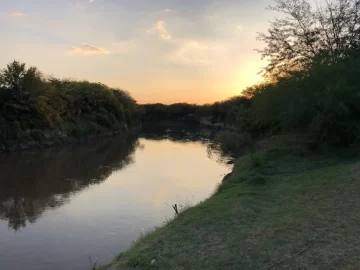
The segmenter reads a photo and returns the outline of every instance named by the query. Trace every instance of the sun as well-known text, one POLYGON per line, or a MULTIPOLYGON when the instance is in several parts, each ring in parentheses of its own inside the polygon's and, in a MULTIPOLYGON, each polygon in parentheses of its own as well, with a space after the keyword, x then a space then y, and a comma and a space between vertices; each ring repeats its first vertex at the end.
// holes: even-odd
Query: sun
POLYGON ((257 61, 255 62, 247 63, 236 69, 235 76, 234 75, 233 85, 232 89, 235 94, 239 94, 240 92, 248 87, 255 85, 263 81, 263 76, 259 73, 264 65, 264 61, 257 61))

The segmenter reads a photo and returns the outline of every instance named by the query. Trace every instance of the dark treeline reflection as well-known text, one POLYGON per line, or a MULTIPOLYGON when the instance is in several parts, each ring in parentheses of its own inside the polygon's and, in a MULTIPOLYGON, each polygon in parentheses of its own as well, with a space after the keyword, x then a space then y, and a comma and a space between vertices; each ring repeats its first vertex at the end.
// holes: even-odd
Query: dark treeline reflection
POLYGON ((14 230, 18 230, 22 227, 26 227, 28 222, 33 223, 40 217, 42 213, 48 209, 59 207, 68 201, 72 194, 80 191, 93 184, 99 184, 110 176, 113 171, 122 169, 132 163, 133 159, 132 155, 138 145, 138 139, 134 136, 124 136, 119 138, 111 138, 74 147, 70 147, 43 152, 16 154, 4 156, 0 156, 0 218, 8 221, 8 226, 14 230))
POLYGON ((203 128, 199 125, 185 124, 181 122, 160 122, 155 124, 151 123, 143 123, 141 133, 141 137, 150 140, 162 140, 166 139, 175 142, 200 142, 207 143, 211 138, 215 132, 207 128, 203 128))
POLYGON ((225 153, 215 139, 219 131, 217 130, 211 129, 197 125, 189 124, 185 124, 182 122, 159 122, 155 124, 151 123, 146 123, 142 124, 141 137, 150 140, 158 141, 163 140, 169 140, 173 142, 185 143, 188 142, 198 142, 203 144, 207 146, 207 154, 210 159, 216 159, 217 162, 222 163, 226 163, 233 159, 231 153, 225 153))

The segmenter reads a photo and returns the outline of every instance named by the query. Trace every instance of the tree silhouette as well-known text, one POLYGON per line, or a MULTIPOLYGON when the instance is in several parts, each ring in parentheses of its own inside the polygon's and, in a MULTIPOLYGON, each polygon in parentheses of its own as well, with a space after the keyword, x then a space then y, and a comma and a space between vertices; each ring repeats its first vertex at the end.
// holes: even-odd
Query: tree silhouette
POLYGON ((270 62, 264 71, 266 75, 274 77, 282 76, 293 70, 299 70, 310 64, 316 60, 335 62, 349 56, 354 50, 359 48, 360 42, 360 1, 356 0, 326 0, 324 4, 317 4, 313 7, 308 0, 275 0, 276 5, 269 8, 281 13, 283 17, 272 22, 267 34, 259 33, 258 39, 265 42, 266 46, 263 50, 259 50, 263 58, 268 59, 270 62))

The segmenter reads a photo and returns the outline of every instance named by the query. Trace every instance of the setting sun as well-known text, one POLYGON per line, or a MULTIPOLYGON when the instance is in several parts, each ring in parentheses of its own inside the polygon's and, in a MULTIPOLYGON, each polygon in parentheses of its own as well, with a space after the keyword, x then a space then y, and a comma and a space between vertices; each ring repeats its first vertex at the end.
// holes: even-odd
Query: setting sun
POLYGON ((261 72, 261 68, 264 67, 265 61, 257 61, 259 62, 249 63, 237 69, 237 73, 238 77, 235 79, 234 86, 234 95, 238 95, 242 90, 246 89, 246 88, 257 84, 263 81, 263 78, 261 74, 258 74, 261 72))

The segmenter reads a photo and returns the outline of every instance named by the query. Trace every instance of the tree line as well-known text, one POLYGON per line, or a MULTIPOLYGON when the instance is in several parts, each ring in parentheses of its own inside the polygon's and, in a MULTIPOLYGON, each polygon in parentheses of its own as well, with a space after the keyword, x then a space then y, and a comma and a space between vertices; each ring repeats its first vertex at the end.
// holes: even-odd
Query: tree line
POLYGON ((7 148, 16 145, 36 144, 37 142, 65 140, 87 136, 128 129, 134 122, 137 104, 127 91, 110 88, 100 83, 91 83, 86 81, 62 80, 51 77, 46 77, 35 67, 27 68, 25 64, 15 61, 0 71, 0 136, 1 148, 7 148))
POLYGON ((281 13, 280 18, 276 18, 270 25, 267 33, 260 33, 258 38, 265 43, 265 47, 259 51, 263 58, 268 60, 268 64, 263 70, 264 82, 244 90, 240 96, 232 98, 226 101, 202 106, 180 104, 168 106, 156 104, 144 106, 148 118, 153 119, 162 118, 200 119, 206 117, 213 123, 220 122, 234 131, 221 136, 221 140, 244 147, 238 140, 249 141, 249 138, 258 138, 272 134, 287 133, 298 133, 306 135, 314 145, 346 146, 359 141, 360 135, 360 0, 328 0, 314 4, 307 0, 275 0, 275 5, 269 8, 281 13))
POLYGON ((229 127, 233 126, 239 120, 237 117, 239 111, 249 107, 250 103, 248 98, 241 96, 237 96, 224 101, 221 101, 210 104, 201 105, 182 103, 178 103, 167 105, 158 103, 139 105, 138 114, 142 122, 172 121, 180 121, 197 124, 206 123, 210 125, 225 124, 229 127))
POLYGON ((260 52, 270 63, 264 70, 267 82, 248 89, 242 93, 252 101, 251 112, 255 119, 255 123, 272 132, 296 132, 308 135, 315 143, 320 144, 324 143, 339 146, 349 145, 359 140, 360 121, 360 0, 329 0, 313 5, 308 0, 275 0, 276 5, 272 9, 281 13, 282 17, 272 22, 267 34, 260 34, 259 39, 265 42, 266 46, 260 52))
MULTIPOLYGON (((306 0, 275 0, 275 5, 269 8, 279 12, 283 15, 271 22, 268 32, 259 34, 258 38, 265 43, 265 47, 258 52, 270 63, 263 69, 264 82, 244 90, 242 94, 224 101, 200 106, 192 104, 180 103, 170 105, 158 104, 137 105, 136 101, 125 91, 110 88, 100 83, 94 83, 46 78, 34 67, 27 68, 24 64, 15 61, 0 72, 0 141, 34 141, 43 140, 55 135, 62 138, 68 136, 79 137, 91 134, 101 134, 109 131, 124 130, 138 122, 179 121, 218 125, 230 129, 233 134, 228 141, 262 137, 271 134, 291 132, 305 134, 316 144, 324 144, 343 146, 359 141, 360 120, 360 0, 327 0, 315 5, 306 0)), ((221 136, 225 141, 227 136, 221 136)))

